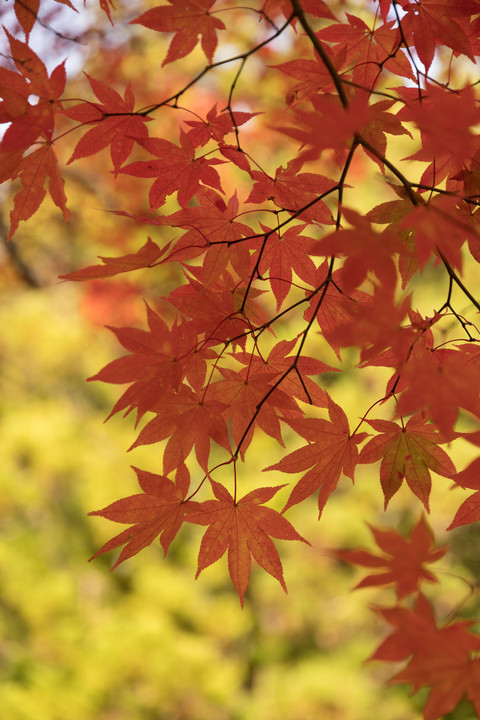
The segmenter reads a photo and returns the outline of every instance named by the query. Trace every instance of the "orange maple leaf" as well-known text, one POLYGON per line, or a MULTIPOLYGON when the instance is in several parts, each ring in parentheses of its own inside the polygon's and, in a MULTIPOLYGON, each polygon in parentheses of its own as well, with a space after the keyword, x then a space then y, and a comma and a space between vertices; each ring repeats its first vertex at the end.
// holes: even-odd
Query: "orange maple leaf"
POLYGON ((283 486, 256 488, 238 501, 234 499, 223 485, 211 480, 212 489, 217 499, 205 501, 189 512, 186 518, 188 522, 209 526, 202 539, 198 561, 197 577, 203 569, 219 560, 228 549, 228 566, 232 581, 239 595, 242 606, 245 592, 249 583, 252 555, 260 566, 278 580, 285 592, 287 591, 280 558, 271 537, 288 540, 298 540, 309 544, 281 514, 263 504, 272 498, 283 486))
POLYGON ((283 511, 294 505, 299 503, 320 489, 318 500, 320 516, 330 495, 335 489, 342 472, 353 480, 355 467, 358 461, 357 445, 368 435, 362 432, 351 436, 348 421, 342 409, 329 398, 329 420, 310 418, 288 420, 288 424, 303 437, 308 440, 309 444, 291 452, 276 464, 267 467, 264 471, 277 470, 288 473, 297 473, 310 468, 294 487, 283 511))
POLYGON ((424 567, 426 563, 432 563, 443 557, 447 550, 445 547, 435 548, 432 532, 423 515, 412 531, 409 538, 404 537, 394 530, 383 530, 370 526, 369 527, 379 548, 383 551, 384 555, 376 555, 364 550, 334 550, 334 555, 344 561, 365 567, 373 568, 378 571, 362 579, 354 588, 360 588, 384 585, 395 585, 398 598, 402 598, 418 590, 421 581, 438 582, 436 576, 429 570, 424 567))
POLYGON ((383 420, 375 420, 367 421, 370 426, 380 434, 372 438, 362 450, 359 457, 359 463, 372 463, 381 459, 380 478, 385 498, 385 510, 389 501, 398 490, 405 478, 412 491, 422 502, 428 513, 431 484, 430 469, 437 473, 446 477, 452 477, 456 472, 455 466, 447 453, 437 445, 446 441, 437 428, 426 421, 424 413, 418 413, 409 419, 407 423, 401 426, 394 422, 383 420))
POLYGON ((184 465, 177 470, 175 483, 166 477, 133 467, 137 475, 138 481, 143 493, 130 496, 119 500, 100 510, 90 512, 89 515, 101 516, 116 522, 134 524, 104 544, 90 559, 125 544, 112 570, 125 560, 135 555, 142 549, 149 545, 158 535, 165 554, 183 523, 188 504, 184 501, 189 488, 189 474, 184 465))
POLYGON ((207 473, 211 439, 230 453, 230 444, 226 422, 222 415, 226 405, 203 393, 196 393, 183 383, 177 392, 163 392, 159 402, 150 409, 157 414, 142 430, 130 450, 140 445, 151 444, 169 438, 163 453, 163 470, 167 473, 183 464, 193 448, 200 465, 207 473))
POLYGON ((424 720, 435 720, 446 717, 464 697, 471 701, 478 715, 480 711, 480 658, 476 657, 480 649, 480 636, 471 633, 469 629, 474 623, 470 621, 461 621, 438 628, 432 608, 426 597, 419 593, 414 609, 400 607, 386 608, 377 608, 377 612, 390 624, 397 629, 383 641, 370 659, 396 662, 407 659, 412 656, 405 668, 391 679, 390 683, 410 683, 416 692, 422 687, 430 687, 430 692, 424 710, 424 720))

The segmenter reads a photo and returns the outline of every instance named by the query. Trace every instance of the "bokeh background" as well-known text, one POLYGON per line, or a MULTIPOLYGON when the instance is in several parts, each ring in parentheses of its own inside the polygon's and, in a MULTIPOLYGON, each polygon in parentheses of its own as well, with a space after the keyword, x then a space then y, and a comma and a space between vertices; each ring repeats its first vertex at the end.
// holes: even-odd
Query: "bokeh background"
MULTIPOLYGON (((116 417, 103 424, 120 390, 85 380, 119 354, 119 347, 103 325, 144 325, 142 295, 148 300, 167 294, 180 276, 173 265, 159 275, 146 271, 132 278, 78 285, 59 281, 58 276, 93 263, 97 255, 119 255, 143 245, 150 229, 104 210, 147 213, 146 193, 128 177, 111 178, 107 153, 68 167, 66 174, 72 220, 68 227, 48 204, 5 245, 11 189, 2 187, 0 282, 0 716, 6 720, 262 720, 415 720, 421 717, 422 693, 411 699, 405 686, 386 687, 396 668, 365 662, 388 630, 370 609, 371 604, 394 602, 388 590, 352 590, 362 573, 331 558, 329 547, 372 546, 366 521, 378 525, 395 523, 406 532, 420 516, 421 506, 406 489, 399 492, 384 515, 377 466, 361 466, 354 486, 343 478, 318 524, 315 498, 290 511, 288 517, 313 546, 279 541, 289 593, 287 597, 270 575, 254 570, 243 611, 228 576, 225 558, 194 580, 201 528, 185 526, 165 559, 158 542, 110 573, 115 558, 110 555, 87 561, 117 528, 87 513, 138 490, 130 464, 158 472, 160 445, 126 453, 134 438, 133 419, 116 417)), ((70 97, 83 97, 90 91, 80 69, 122 90, 129 78, 141 85, 139 107, 165 96, 204 64, 196 51, 180 68, 166 74, 158 65, 166 46, 137 27, 128 36, 121 24, 112 29, 91 6, 76 27, 82 45, 55 37, 46 53, 48 31, 34 40, 51 68, 69 54, 70 97)), ((471 527, 451 534, 452 552, 441 563, 441 586, 429 589, 444 617, 471 594, 468 582, 478 577, 480 558, 478 529, 471 527)), ((327 377, 335 398, 354 423, 382 390, 385 378, 380 371, 359 373, 354 353, 343 377, 327 377)), ((247 458, 245 485, 285 483, 285 475, 258 477, 260 468, 280 458, 278 445, 259 433, 247 458)), ((349 196, 350 205, 363 210, 378 202, 378 170, 366 161, 352 168, 357 187, 349 196)), ((441 542, 460 499, 448 493, 449 481, 436 476, 432 498, 434 529, 441 542)), ((292 146, 275 137, 266 142, 260 126, 253 123, 246 141, 276 166, 291 158, 292 146)), ((218 93, 227 91, 232 77, 222 70, 188 99, 206 113, 218 93)), ((441 305, 443 289, 430 282, 427 267, 417 302, 441 305)), ((289 87, 278 87, 285 79, 271 73, 264 81, 272 113, 289 87)), ((239 92, 248 107, 248 86, 263 73, 267 56, 254 60, 239 92)), ((256 18, 242 27, 240 45, 258 32, 256 18)), ((166 135, 179 123, 173 110, 161 116, 166 135)), ((50 23, 66 23, 64 13, 51 3, 50 23)), ((458 720, 474 717, 466 703, 450 716, 458 720)), ((282 60, 296 55, 294 38, 281 49, 282 60)), ((461 446, 455 457, 461 467, 467 463, 469 448, 461 446)), ((465 605, 466 617, 479 612, 475 598, 465 605)), ((474 283, 476 268, 466 268, 467 277, 474 283)), ((129 3, 128 18, 139 12, 129 3)), ((15 22, 4 10, 1 21, 15 22)), ((160 231, 153 227, 152 238, 161 239, 160 231)))

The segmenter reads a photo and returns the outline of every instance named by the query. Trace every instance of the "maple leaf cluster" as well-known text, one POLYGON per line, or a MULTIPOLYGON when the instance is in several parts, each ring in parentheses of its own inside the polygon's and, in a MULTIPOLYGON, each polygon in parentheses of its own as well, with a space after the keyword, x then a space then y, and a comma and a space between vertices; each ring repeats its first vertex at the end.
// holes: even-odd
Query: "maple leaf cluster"
MULTIPOLYGON (((146 303, 146 327, 110 327, 124 353, 89 379, 126 386, 111 413, 135 414, 137 436, 130 448, 159 443, 162 463, 155 473, 135 468, 141 492, 92 513, 129 526, 96 553, 122 548, 116 566, 159 538, 165 553, 185 523, 206 527, 199 550, 197 575, 226 554, 230 576, 243 604, 253 559, 287 590, 276 540, 305 540, 284 515, 290 508, 315 496, 320 516, 344 475, 354 481, 358 465, 379 463, 379 481, 385 509, 404 482, 429 513, 432 483, 441 475, 457 488, 474 490, 455 514, 448 529, 480 521, 479 456, 458 473, 449 446, 465 441, 480 446, 480 336, 475 320, 480 307, 477 289, 468 287, 463 270, 480 263, 480 147, 477 81, 464 80, 479 54, 480 0, 379 0, 360 13, 337 13, 337 4, 313 0, 265 0, 245 9, 220 0, 168 0, 124 22, 123 32, 159 39, 162 85, 147 91, 138 77, 115 83, 89 72, 84 98, 69 95, 64 62, 49 70, 28 42, 42 9, 38 0, 15 1, 18 35, 6 32, 10 55, 0 69, 0 121, 8 125, 0 141, 1 182, 14 181, 9 240, 36 213, 48 192, 68 222, 63 160, 80 167, 108 149, 110 182, 136 189, 136 202, 126 194, 116 215, 135 227, 134 241, 125 253, 61 276, 71 281, 96 281, 138 271, 152 278, 158 293, 146 303), (342 373, 346 347, 356 349, 359 368, 386 368, 388 380, 354 426, 328 389, 332 372, 342 373), (288 485, 265 486, 254 478, 245 493, 242 462, 260 432, 285 449, 283 456, 263 469, 298 476, 288 485), (362 212, 351 206, 359 168, 373 167, 383 188, 375 205, 362 212), (428 310, 418 310, 416 291, 429 271, 444 299, 428 310), (188 105, 190 94, 205 80, 218 89, 212 102, 188 105), (229 87, 220 91, 219 69, 234 68, 229 87), (281 164, 264 139, 281 137, 281 164), (273 77, 279 90, 273 105, 264 89, 273 77), (257 82, 243 81, 254 62, 262 68, 257 82), (178 89, 172 89, 171 67, 182 66, 178 89), (201 58, 197 74, 185 81, 192 58, 201 58), (245 38, 240 29, 255 18, 257 30, 245 38), (403 161, 394 152, 396 137, 407 149, 403 161), (175 287, 162 290, 164 277, 177 277, 175 287), (136 207, 143 188, 143 210, 136 207)), ((356 549, 339 555, 345 560, 378 570, 360 585, 394 584, 399 600, 416 595, 415 602, 380 612, 397 630, 376 650, 375 659, 409 661, 395 680, 432 688, 424 717, 434 720, 467 696, 478 711, 479 639, 463 621, 438 628, 428 600, 419 592, 419 581, 435 579, 425 565, 439 558, 423 519, 406 540, 394 531, 372 530, 383 556, 356 549), (440 661, 452 641, 457 650, 440 661)), ((100 0, 100 9, 114 22, 113 2, 100 0)), ((76 10, 68 0, 58 0, 68 12, 76 10)))
POLYGON ((383 555, 377 555, 364 550, 341 550, 334 553, 339 560, 373 569, 374 573, 362 579, 355 587, 360 588, 376 586, 394 586, 399 601, 409 596, 409 603, 386 607, 377 606, 375 610, 394 630, 379 646, 369 659, 390 662, 408 661, 406 666, 391 679, 391 683, 409 683, 416 692, 421 688, 429 688, 429 694, 424 710, 425 720, 435 720, 452 712, 463 698, 469 699, 476 713, 480 715, 480 636, 469 630, 475 622, 467 621, 447 622, 439 627, 432 604, 420 589, 422 581, 438 583, 438 577, 426 566, 444 557, 447 547, 435 547, 433 534, 422 516, 407 539, 395 531, 370 528, 373 536, 383 555))

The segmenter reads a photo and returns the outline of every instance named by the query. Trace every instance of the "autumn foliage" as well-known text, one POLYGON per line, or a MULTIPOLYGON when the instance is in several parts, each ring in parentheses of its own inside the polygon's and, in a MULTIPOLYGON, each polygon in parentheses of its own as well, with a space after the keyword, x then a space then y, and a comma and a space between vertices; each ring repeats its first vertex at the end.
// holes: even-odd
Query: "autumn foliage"
MULTIPOLYGON (((137 432, 131 447, 160 444, 162 464, 151 471, 135 468, 140 492, 91 513, 127 526, 96 553, 122 548, 115 566, 159 539, 165 554, 185 523, 204 526, 196 575, 227 554, 229 574, 243 604, 253 561, 286 587, 279 551, 283 540, 307 541, 285 516, 289 509, 314 497, 320 517, 337 485, 354 479, 358 465, 376 463, 385 509, 405 482, 428 514, 432 483, 444 478, 470 495, 453 493, 450 529, 480 521, 480 455, 458 471, 450 455, 459 441, 480 447, 480 338, 476 320, 480 299, 463 274, 466 260, 480 263, 480 154, 478 82, 474 62, 480 51, 480 0, 380 0, 351 7, 340 0, 266 0, 239 7, 230 0, 171 0, 128 18, 108 0, 99 0, 108 23, 124 23, 124 33, 156 33, 163 39, 160 71, 168 91, 145 89, 137 77, 117 87, 88 73, 84 99, 70 94, 63 61, 50 71, 28 42, 39 13, 39 0, 15 0, 18 35, 6 31, 9 53, 0 69, 1 181, 15 180, 8 241, 37 211, 48 194, 68 222, 68 167, 108 150, 111 183, 138 191, 134 202, 127 191, 115 213, 119 223, 134 224, 143 241, 127 251, 61 277, 71 281, 99 280, 140 270, 156 280, 157 296, 146 303, 146 327, 111 327, 122 353, 89 379, 126 386, 111 413, 135 414, 137 432), (343 371, 349 347, 356 350, 358 367, 387 369, 386 386, 352 425, 336 399, 331 378, 343 371), (242 490, 242 463, 260 431, 278 443, 280 455, 260 470, 285 474, 285 485, 268 485, 269 474, 255 478, 253 490, 242 490), (362 213, 354 200, 358 172, 368 165, 382 185, 381 201, 362 213), (217 89, 215 102, 196 106, 195 89, 227 66, 232 69, 227 91, 217 89), (442 303, 419 310, 416 297, 428 270, 444 293, 442 303), (174 91, 168 70, 194 52, 204 60, 174 91), (262 66, 258 87, 241 87, 251 60, 262 66), (261 85, 274 76, 282 93, 272 101, 261 85), (257 17, 256 35, 242 37, 242 22, 257 17), (284 154, 279 166, 262 138, 284 154), (165 295, 161 283, 173 275, 176 285, 165 295), (406 151, 401 162, 395 150, 397 138, 406 151)), ((444 717, 465 697, 480 716, 480 639, 471 622, 452 618, 440 623, 422 585, 438 581, 430 565, 443 556, 423 516, 406 536, 396 529, 371 528, 379 554, 360 549, 330 551, 336 559, 368 569, 358 587, 387 585, 396 591, 397 604, 375 610, 393 628, 371 659, 406 663, 392 680, 430 689, 424 712, 426 720, 444 717)), ((72 11, 70 0, 56 0, 72 11)))

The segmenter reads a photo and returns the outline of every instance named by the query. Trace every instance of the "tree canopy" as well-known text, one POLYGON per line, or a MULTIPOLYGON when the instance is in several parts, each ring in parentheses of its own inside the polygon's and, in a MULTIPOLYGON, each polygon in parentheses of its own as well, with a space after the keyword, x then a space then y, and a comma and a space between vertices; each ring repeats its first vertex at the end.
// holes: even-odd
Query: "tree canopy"
POLYGON ((442 532, 479 522, 480 378, 478 268, 480 262, 478 92, 479 0, 387 0, 359 3, 342 0, 267 0, 242 7, 229 0, 172 0, 163 5, 99 2, 99 8, 74 7, 70 1, 16 0, 6 20, 0 73, 1 175, 11 202, 8 243, 14 246, 46 206, 52 222, 79 223, 86 212, 80 194, 90 193, 105 212, 105 252, 94 265, 66 269, 59 279, 103 288, 113 305, 144 302, 143 317, 109 325, 121 352, 88 380, 126 386, 109 414, 135 417, 130 449, 158 444, 158 466, 134 469, 139 491, 90 512, 126 526, 92 556, 119 549, 114 568, 158 539, 166 555, 186 527, 205 526, 198 551, 197 576, 226 555, 229 575, 243 605, 254 561, 287 591, 281 557, 284 539, 310 543, 295 507, 302 504, 321 519, 333 493, 344 492, 366 464, 378 487, 379 505, 387 510, 408 487, 419 507, 415 523, 370 528, 377 550, 329 548, 330 557, 369 569, 357 587, 389 586, 394 603, 375 610, 393 628, 371 659, 405 663, 391 681, 428 689, 424 719, 443 718, 466 699, 480 716, 480 637, 459 604, 443 615, 423 584, 439 582, 430 565, 446 555, 448 538, 439 546, 422 511, 435 517, 431 484, 456 500, 450 516, 431 523, 442 532), (344 375, 368 389, 365 406, 345 407, 339 390, 344 375), (252 469, 252 449, 262 436, 268 439, 268 460, 252 469), (67 57, 87 70, 83 76, 68 70, 67 57), (94 63, 82 43, 96 48, 94 63))

